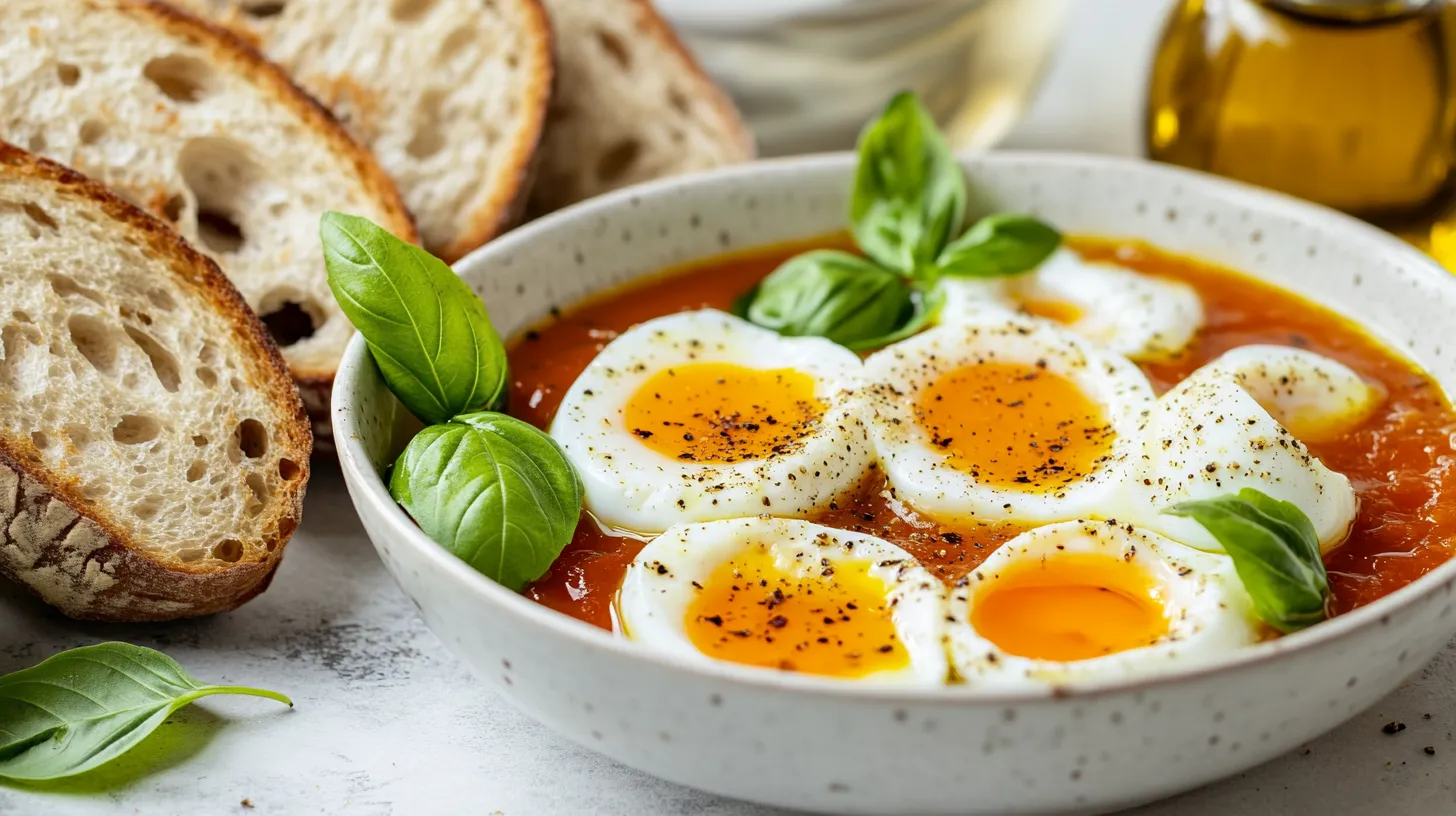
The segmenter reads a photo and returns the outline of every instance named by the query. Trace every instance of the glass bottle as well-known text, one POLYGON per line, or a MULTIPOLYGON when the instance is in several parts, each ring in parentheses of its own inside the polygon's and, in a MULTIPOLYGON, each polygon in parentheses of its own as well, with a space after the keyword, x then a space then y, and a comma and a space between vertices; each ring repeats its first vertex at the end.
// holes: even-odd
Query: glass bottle
POLYGON ((1180 0, 1168 19, 1153 65, 1146 114, 1147 151, 1152 158, 1232 177, 1329 205, 1403 233, 1422 246, 1456 191, 1456 5, 1439 0, 1180 0))

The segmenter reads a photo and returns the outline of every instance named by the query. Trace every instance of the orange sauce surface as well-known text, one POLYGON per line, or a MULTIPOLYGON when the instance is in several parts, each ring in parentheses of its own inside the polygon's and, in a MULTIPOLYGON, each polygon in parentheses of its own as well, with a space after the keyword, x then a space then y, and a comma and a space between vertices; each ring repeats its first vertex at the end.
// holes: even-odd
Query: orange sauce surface
MULTIPOLYGON (((1385 388, 1386 400, 1359 428, 1340 439, 1307 442, 1309 448, 1332 469, 1346 475, 1354 485, 1361 507, 1347 542, 1326 557, 1337 612, 1345 612, 1399 589, 1451 557, 1456 540, 1456 501, 1442 502, 1447 493, 1456 497, 1455 415, 1434 382, 1351 322, 1293 294, 1229 270, 1170 255, 1138 243, 1077 238, 1067 244, 1090 260, 1114 261, 1137 271, 1181 280, 1195 287, 1204 301, 1205 327, 1188 352, 1176 360, 1142 366, 1159 393, 1230 348, 1259 343, 1297 346, 1337 359, 1385 388)), ((734 299, 789 257, 810 247, 850 248, 847 238, 835 237, 714 259, 651 278, 577 306, 509 343, 511 413, 546 430, 566 390, 607 342, 636 323, 677 311, 702 308, 730 309, 734 299)), ((841 499, 814 519, 820 523, 879 536, 902 547, 947 581, 964 575, 1021 530, 1009 525, 962 522, 953 527, 938 523, 879 495, 884 480, 875 474, 856 496, 841 499)), ((612 600, 630 562, 645 543, 638 539, 606 534, 585 514, 574 540, 545 576, 526 590, 529 598, 607 629, 614 626, 612 600)))

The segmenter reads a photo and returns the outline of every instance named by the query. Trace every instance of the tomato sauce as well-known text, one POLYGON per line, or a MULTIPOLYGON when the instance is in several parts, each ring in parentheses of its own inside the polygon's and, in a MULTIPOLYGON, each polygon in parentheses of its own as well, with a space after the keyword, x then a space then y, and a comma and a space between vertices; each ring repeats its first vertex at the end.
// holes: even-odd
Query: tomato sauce
MULTIPOLYGON (((1456 496, 1456 415, 1435 382, 1348 320, 1291 293, 1232 271, 1162 252, 1140 243, 1077 237, 1067 244, 1090 260, 1112 260, 1140 272, 1182 280, 1195 287, 1204 301, 1205 327, 1188 351, 1175 361, 1141 366, 1160 393, 1221 353, 1237 346, 1260 343, 1296 346, 1339 360, 1385 390, 1385 402, 1359 427, 1342 438, 1307 445, 1327 466, 1351 479, 1360 504, 1348 541, 1326 556, 1337 613, 1348 611, 1399 589, 1450 558, 1456 545, 1456 502, 1442 502, 1449 490, 1456 496)), ((836 237, 712 259, 653 277, 579 305, 514 339, 509 345, 511 414, 546 429, 567 389, 607 342, 634 324, 677 311, 701 308, 729 309, 736 298, 790 256, 812 247, 851 248, 847 238, 836 237)), ((942 524, 880 495, 884 479, 873 472, 859 491, 823 510, 814 521, 882 537, 906 549, 948 582, 968 573, 1021 528, 1004 524, 942 524)), ((528 596, 544 605, 607 629, 614 628, 613 598, 629 564, 646 541, 606 533, 585 513, 574 539, 546 575, 527 588, 528 596)))

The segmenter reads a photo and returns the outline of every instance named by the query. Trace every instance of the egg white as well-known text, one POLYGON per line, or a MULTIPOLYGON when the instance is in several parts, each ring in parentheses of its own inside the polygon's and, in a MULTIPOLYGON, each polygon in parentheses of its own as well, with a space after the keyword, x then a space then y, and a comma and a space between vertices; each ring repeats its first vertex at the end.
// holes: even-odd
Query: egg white
POLYGON ((1015 689, 1060 686, 1098 680, 1147 677, 1204 663, 1259 640, 1260 626, 1251 602, 1228 557, 1195 550, 1152 532, 1109 521, 1074 520, 1032 529, 999 547, 984 563, 951 588, 947 635, 953 670, 961 681, 978 688, 1015 689), (1007 568, 1017 564, 1038 564, 1070 554, 1105 554, 1149 575, 1168 616, 1168 633, 1154 644, 1084 660, 1060 661, 1028 658, 1007 653, 976 631, 970 620, 977 596, 992 586, 1007 568))
POLYGON ((1139 431, 1153 402, 1153 392, 1144 375, 1126 359, 1099 348, 1049 322, 989 311, 960 323, 938 327, 879 351, 865 362, 865 392, 873 408, 870 427, 883 468, 896 497, 920 512, 943 519, 970 517, 984 521, 1040 523, 1099 515, 1122 487, 1131 457, 1140 447, 1139 431), (981 361, 1044 366, 1046 371, 1072 381, 1100 410, 1115 435, 1107 459, 1079 481, 1045 492, 1035 489, 1022 491, 979 482, 974 476, 947 463, 948 453, 935 445, 915 416, 916 396, 940 376, 961 367, 981 361))
POLYGON ((1060 249, 1034 271, 1010 278, 988 279, 946 278, 941 282, 946 298, 939 320, 943 323, 957 323, 993 312, 1013 311, 1025 302, 1053 302, 1071 305, 1081 314, 1064 327, 1116 353, 1141 362, 1163 360, 1179 355, 1193 340, 1205 321, 1201 298, 1191 286, 1178 281, 1145 275, 1109 262, 1089 262, 1070 249, 1060 249))
POLYGON ((661 531, 680 523, 766 514, 796 516, 808 514, 860 483, 875 458, 866 427, 864 401, 854 389, 863 366, 857 355, 826 339, 811 337, 787 338, 717 310, 698 310, 656 318, 633 327, 607 345, 568 389, 549 431, 583 478, 586 506, 602 523, 643 533, 661 531), (761 459, 719 464, 677 460, 649 448, 623 422, 626 406, 639 388, 655 374, 669 368, 695 363, 728 363, 751 369, 792 369, 815 379, 814 397, 827 405, 823 417, 792 451, 761 459))
POLYGON ((1366 418, 1382 397, 1347 366, 1311 352, 1282 346, 1256 345, 1234 349, 1200 368, 1157 400, 1144 433, 1145 442, 1129 483, 1129 508, 1122 518, 1187 544, 1217 553, 1223 549, 1195 520, 1165 515, 1162 511, 1180 502, 1213 498, 1253 487, 1274 498, 1293 503, 1309 516, 1325 552, 1342 542, 1358 510, 1351 482, 1315 457, 1292 429, 1323 438, 1341 435, 1366 418))
POLYGON ((798 578, 819 575, 825 558, 831 564, 853 561, 873 561, 869 575, 887 584, 886 596, 897 635, 909 655, 910 665, 902 670, 876 673, 850 681, 889 684, 940 685, 947 679, 947 660, 943 642, 946 594, 944 584, 902 549, 882 539, 799 520, 757 517, 676 526, 657 537, 632 560, 618 598, 618 611, 624 631, 633 640, 659 650, 706 661, 715 661, 695 648, 685 629, 686 614, 696 594, 718 567, 754 545, 768 545, 777 565, 798 578))

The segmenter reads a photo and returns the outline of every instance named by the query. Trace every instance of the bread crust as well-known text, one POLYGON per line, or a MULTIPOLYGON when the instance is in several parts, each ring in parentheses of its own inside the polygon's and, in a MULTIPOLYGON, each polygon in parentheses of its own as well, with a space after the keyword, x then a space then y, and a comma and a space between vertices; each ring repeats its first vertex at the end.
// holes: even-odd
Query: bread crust
POLYGON ((557 43, 546 11, 540 0, 523 0, 531 15, 528 36, 539 45, 532 55, 536 65, 531 74, 533 78, 528 96, 529 106, 529 120, 519 139, 510 147, 511 165, 516 169, 514 183, 489 200, 471 215, 469 229, 455 241, 438 249, 439 258, 451 264, 465 255, 518 224, 524 216, 533 184, 550 101, 555 91, 557 76, 555 65, 557 43))
POLYGON ((233 609, 265 590, 301 517, 312 442, 309 419, 275 342, 218 267, 162 222, 124 200, 99 183, 75 171, 0 141, 0 171, 96 207, 131 241, 155 257, 165 260, 178 283, 195 292, 227 321, 236 342, 253 348, 246 365, 250 381, 277 407, 275 441, 300 468, 299 477, 284 483, 261 526, 266 535, 245 551, 262 557, 223 565, 213 561, 185 562, 147 554, 106 508, 85 498, 79 483, 47 467, 28 436, 13 437, 0 431, 0 571, 73 618, 115 621, 153 621, 198 616, 233 609))

